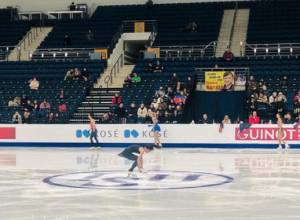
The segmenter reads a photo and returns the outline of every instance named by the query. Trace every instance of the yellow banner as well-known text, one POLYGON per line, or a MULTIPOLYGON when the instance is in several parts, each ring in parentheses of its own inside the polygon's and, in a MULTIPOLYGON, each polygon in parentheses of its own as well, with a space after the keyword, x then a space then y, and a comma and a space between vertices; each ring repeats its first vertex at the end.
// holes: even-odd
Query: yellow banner
POLYGON ((207 71, 209 72, 205 72, 205 90, 208 91, 219 91, 223 88, 224 84, 223 75, 224 77, 224 71, 207 71))
POLYGON ((209 71, 205 72, 205 90, 208 91, 234 91, 235 77, 234 72, 230 71, 209 71))
POLYGON ((135 22, 134 25, 134 32, 145 32, 145 22, 135 22))

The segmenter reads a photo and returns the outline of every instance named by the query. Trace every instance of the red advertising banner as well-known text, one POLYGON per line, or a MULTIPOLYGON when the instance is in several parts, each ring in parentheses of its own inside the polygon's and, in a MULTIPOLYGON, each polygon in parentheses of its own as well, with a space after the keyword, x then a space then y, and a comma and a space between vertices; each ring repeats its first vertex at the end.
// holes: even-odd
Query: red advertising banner
MULTIPOLYGON (((260 127, 258 128, 252 128, 246 129, 241 132, 239 128, 235 128, 235 140, 246 140, 244 141, 253 140, 259 140, 264 141, 277 140, 278 138, 277 133, 278 135, 278 128, 269 128, 265 127, 265 128, 260 127)), ((284 128, 284 139, 288 141, 299 141, 300 139, 300 128, 294 129, 296 128, 284 128)))
POLYGON ((13 127, 0 127, 0 139, 16 139, 16 129, 13 127))

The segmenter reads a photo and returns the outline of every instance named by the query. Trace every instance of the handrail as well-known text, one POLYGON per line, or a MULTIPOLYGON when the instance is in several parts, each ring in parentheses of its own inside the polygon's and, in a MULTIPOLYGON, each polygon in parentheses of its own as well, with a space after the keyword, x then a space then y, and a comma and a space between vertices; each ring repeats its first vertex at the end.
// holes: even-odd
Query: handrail
POLYGON ((235 2, 235 7, 234 11, 235 10, 234 12, 233 23, 232 23, 229 41, 227 46, 230 48, 231 47, 232 37, 233 39, 233 34, 235 27, 235 23, 237 15, 238 8, 238 4, 239 3, 235 2))
POLYGON ((112 84, 113 82, 113 77, 115 77, 118 72, 119 74, 120 68, 122 68, 124 64, 124 55, 125 54, 121 53, 114 65, 113 65, 109 75, 107 76, 106 77, 104 80, 107 86, 108 89, 109 83, 112 84))

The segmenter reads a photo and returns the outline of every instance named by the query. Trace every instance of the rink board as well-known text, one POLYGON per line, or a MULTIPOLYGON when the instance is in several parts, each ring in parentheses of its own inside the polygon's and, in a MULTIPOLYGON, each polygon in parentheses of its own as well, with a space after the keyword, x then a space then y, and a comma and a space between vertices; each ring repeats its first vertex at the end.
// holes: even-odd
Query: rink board
MULTIPOLYGON (((161 141, 165 147, 196 147, 219 148, 274 148, 277 144, 277 134, 278 130, 276 125, 256 125, 242 131, 239 129, 239 125, 232 124, 230 125, 225 125, 221 132, 219 124, 200 125, 198 124, 175 124, 169 125, 161 124, 161 141)), ((86 147, 90 146, 89 133, 89 126, 85 124, 49 125, 10 125, 0 125, 0 146, 47 147, 86 147)), ((98 137, 102 147, 123 147, 132 144, 153 143, 153 138, 152 125, 138 124, 102 124, 97 125, 98 137)), ((284 129, 284 136, 286 141, 293 147, 300 148, 300 128, 294 128, 293 125, 286 125, 284 129)))

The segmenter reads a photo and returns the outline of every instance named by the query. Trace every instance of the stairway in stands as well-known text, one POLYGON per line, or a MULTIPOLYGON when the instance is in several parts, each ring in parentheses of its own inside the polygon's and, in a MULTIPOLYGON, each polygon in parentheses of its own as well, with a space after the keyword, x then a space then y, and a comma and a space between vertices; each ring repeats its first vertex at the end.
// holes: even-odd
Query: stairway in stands
POLYGON ((90 93, 81 104, 77 109, 69 123, 75 123, 73 124, 82 123, 88 123, 88 119, 87 117, 88 113, 93 113, 97 123, 101 122, 100 121, 101 116, 105 113, 110 111, 111 109, 111 100, 115 93, 120 93, 120 92, 122 88, 95 88, 90 91, 90 93))

